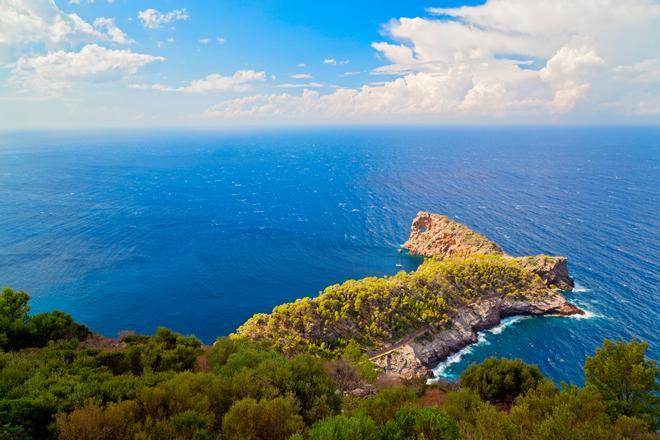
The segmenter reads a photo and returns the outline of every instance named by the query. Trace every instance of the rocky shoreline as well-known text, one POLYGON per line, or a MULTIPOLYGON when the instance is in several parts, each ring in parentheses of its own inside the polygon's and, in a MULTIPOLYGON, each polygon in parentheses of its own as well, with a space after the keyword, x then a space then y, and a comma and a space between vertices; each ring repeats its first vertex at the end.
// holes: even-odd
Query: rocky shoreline
POLYGON ((440 330, 426 328, 391 346, 371 354, 370 360, 385 372, 406 379, 421 377, 433 377, 432 371, 438 364, 465 347, 478 341, 478 332, 490 329, 500 324, 503 318, 520 315, 571 315, 585 313, 565 299, 560 290, 571 291, 574 285, 573 280, 569 277, 566 258, 541 255, 529 257, 509 257, 498 245, 465 226, 441 215, 420 212, 412 223, 410 238, 404 245, 411 253, 437 259, 441 259, 461 254, 491 254, 511 258, 539 276, 548 287, 535 298, 519 299, 503 294, 494 294, 462 308, 455 313, 448 328, 440 330))
POLYGON ((393 374, 405 379, 420 377, 432 378, 432 369, 449 357, 467 346, 478 342, 478 332, 493 328, 500 324, 504 318, 522 315, 567 315, 583 314, 583 311, 567 301, 559 292, 552 296, 533 301, 512 299, 500 296, 484 300, 461 309, 454 317, 450 328, 438 331, 428 329, 414 338, 391 349, 371 356, 370 360, 386 373, 393 374))

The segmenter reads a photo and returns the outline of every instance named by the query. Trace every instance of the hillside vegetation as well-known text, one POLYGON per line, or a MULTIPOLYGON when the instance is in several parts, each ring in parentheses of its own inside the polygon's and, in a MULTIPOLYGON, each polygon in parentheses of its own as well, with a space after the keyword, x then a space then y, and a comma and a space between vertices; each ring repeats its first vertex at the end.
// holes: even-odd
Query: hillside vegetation
POLYGON ((447 258, 443 260, 427 259, 415 272, 401 272, 391 277, 371 277, 360 280, 352 280, 328 287, 315 298, 305 298, 276 307, 271 314, 256 314, 236 331, 239 335, 267 341, 286 353, 310 352, 316 354, 332 355, 341 351, 352 339, 368 350, 396 341, 410 331, 428 326, 441 329, 449 324, 453 313, 460 307, 490 295, 504 295, 519 298, 533 298, 549 291, 539 277, 513 260, 502 256, 474 254, 447 258))
MULTIPOLYGON (((4 335, 0 359, 0 439, 122 440, 126 439, 307 440, 376 440, 509 439, 513 440, 588 439, 653 439, 658 425, 658 367, 644 356, 648 345, 634 341, 628 343, 607 341, 585 364, 586 387, 564 386, 560 390, 535 368, 518 361, 492 359, 467 369, 462 379, 463 386, 431 385, 413 381, 396 385, 368 385, 375 377, 356 342, 349 343, 331 362, 310 354, 287 356, 269 343, 236 337, 219 338, 212 347, 204 347, 197 339, 160 328, 153 336, 127 335, 120 343, 92 334, 63 312, 30 316, 27 293, 4 289, 0 295, 0 334, 4 335), (363 398, 349 392, 357 385, 373 390, 363 398), (34 322, 51 323, 37 326, 34 322)), ((473 271, 457 276, 469 266, 428 264, 418 275, 418 281, 436 282, 438 267, 471 286, 486 275, 475 276, 473 271)), ((496 276, 509 272, 495 261, 474 260, 479 269, 496 276)), ((514 295, 513 285, 520 286, 520 273, 512 272, 496 287, 514 295)), ((473 295, 487 294, 477 289, 473 295)))

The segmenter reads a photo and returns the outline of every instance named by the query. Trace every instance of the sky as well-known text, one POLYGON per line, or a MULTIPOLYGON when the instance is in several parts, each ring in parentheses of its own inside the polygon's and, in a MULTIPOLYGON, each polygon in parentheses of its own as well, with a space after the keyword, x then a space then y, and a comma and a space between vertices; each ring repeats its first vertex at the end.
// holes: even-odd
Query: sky
POLYGON ((235 0, 0 0, 0 130, 64 128, 148 127, 210 127, 266 125, 369 124, 660 124, 660 2, 656 0, 492 0, 485 1, 431 0, 381 1, 235 0))

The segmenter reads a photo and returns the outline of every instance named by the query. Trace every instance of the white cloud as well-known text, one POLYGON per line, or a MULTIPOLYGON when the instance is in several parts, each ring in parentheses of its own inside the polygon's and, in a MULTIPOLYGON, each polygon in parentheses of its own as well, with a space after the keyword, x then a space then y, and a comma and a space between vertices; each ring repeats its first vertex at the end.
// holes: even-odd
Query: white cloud
POLYGON ((134 43, 134 41, 128 38, 126 34, 119 28, 115 25, 114 19, 101 17, 94 20, 94 25, 97 29, 104 30, 106 34, 112 42, 119 44, 125 45, 134 43))
POLYGON ((295 79, 311 79, 312 77, 312 75, 308 73, 296 73, 298 74, 294 74, 290 75, 290 78, 295 79))
POLYGON ((108 49, 93 44, 84 46, 79 52, 57 51, 42 55, 21 58, 15 63, 10 78, 24 89, 30 89, 48 93, 54 93, 82 82, 102 82, 122 79, 128 75, 134 74, 142 67, 155 61, 164 61, 166 58, 143 54, 135 53, 129 50, 108 49))
POLYGON ((161 84, 131 84, 128 88, 139 89, 150 89, 160 91, 190 93, 200 93, 230 91, 235 92, 248 91, 254 83, 265 81, 266 77, 266 73, 262 71, 246 70, 240 70, 229 76, 225 76, 218 74, 210 74, 204 78, 192 81, 189 85, 178 87, 174 87, 161 84))
POLYGON ((304 89, 311 88, 320 88, 325 87, 325 85, 321 83, 315 82, 309 82, 307 83, 285 83, 277 85, 276 87, 281 88, 300 88, 304 89))
POLYGON ((351 62, 349 61, 351 60, 337 60, 333 58, 325 58, 323 61, 324 64, 329 65, 345 65, 351 62))
POLYGON ((29 48, 33 46, 44 47, 49 50, 71 47, 81 43, 106 42, 112 42, 120 44, 126 44, 131 41, 114 23, 113 19, 99 18, 94 26, 84 20, 76 14, 68 14, 59 9, 52 0, 2 0, 2 11, 0 15, 0 63, 16 59, 29 48))
POLYGON ((615 71, 621 79, 626 79, 630 81, 636 81, 646 83, 656 83, 660 81, 660 58, 656 58, 654 59, 645 59, 637 63, 630 65, 621 65, 616 67, 615 71))
POLYGON ((180 20, 187 20, 189 17, 185 8, 166 13, 162 13, 155 9, 149 8, 138 13, 138 17, 146 28, 151 29, 155 29, 159 28, 164 24, 180 20))
MULTIPOLYGON (((437 118, 476 117, 543 118, 547 115, 590 115, 605 111, 615 114, 660 114, 655 96, 660 96, 660 55, 657 43, 660 39, 660 3, 652 0, 556 0, 489 0, 485 5, 446 9, 429 9, 438 16, 392 19, 383 29, 388 41, 375 42, 372 46, 387 63, 375 70, 372 74, 393 75, 395 79, 352 89, 342 89, 326 94, 306 90, 301 95, 285 94, 264 94, 225 101, 209 108, 206 117, 231 118, 256 117, 272 114, 282 118, 319 117, 352 119, 357 116, 408 115, 424 115, 437 118)), ((348 63, 327 57, 323 62, 328 65, 348 63)))
POLYGON ((202 38, 198 40, 200 42, 198 43, 204 44, 208 44, 209 42, 209 38, 202 38))
POLYGON ((224 45, 226 43, 226 39, 222 37, 219 37, 215 40, 217 40, 218 44, 224 45))
POLYGON ((296 66, 300 68, 305 68, 306 66, 306 64, 304 63, 300 63, 296 66))

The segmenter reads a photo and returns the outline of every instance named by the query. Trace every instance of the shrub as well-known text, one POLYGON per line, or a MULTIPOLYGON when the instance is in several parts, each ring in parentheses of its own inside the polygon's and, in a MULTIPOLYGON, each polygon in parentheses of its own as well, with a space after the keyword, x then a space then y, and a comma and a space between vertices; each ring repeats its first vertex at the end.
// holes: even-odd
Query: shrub
POLYGON ((387 422, 383 429, 383 438, 390 440, 453 440, 459 438, 458 429, 455 422, 443 411, 435 407, 418 408, 410 406, 404 406, 398 411, 393 419, 387 422))
POLYGON ((597 390, 603 397, 609 405, 611 415, 615 418, 620 415, 639 417, 657 425, 657 421, 660 416, 660 402, 658 378, 660 377, 660 370, 654 361, 644 359, 649 344, 632 340, 628 343, 621 341, 614 342, 606 339, 601 347, 593 356, 586 359, 584 367, 586 386, 597 390))
POLYGON ((374 420, 363 414, 357 414, 359 415, 349 416, 342 415, 328 418, 317 423, 312 427, 309 433, 309 440, 375 440, 379 438, 379 432, 374 420))
POLYGON ((475 391, 482 399, 492 403, 502 403, 511 404, 516 397, 536 387, 543 377, 537 367, 528 365, 520 360, 490 358, 479 364, 473 364, 466 369, 461 376, 460 381, 461 385, 475 391))
POLYGON ((284 440, 303 429, 304 425, 301 416, 297 414, 298 408, 295 399, 288 397, 280 397, 270 400, 257 401, 251 398, 246 398, 235 403, 224 417, 222 427, 225 438, 232 440, 284 440))

